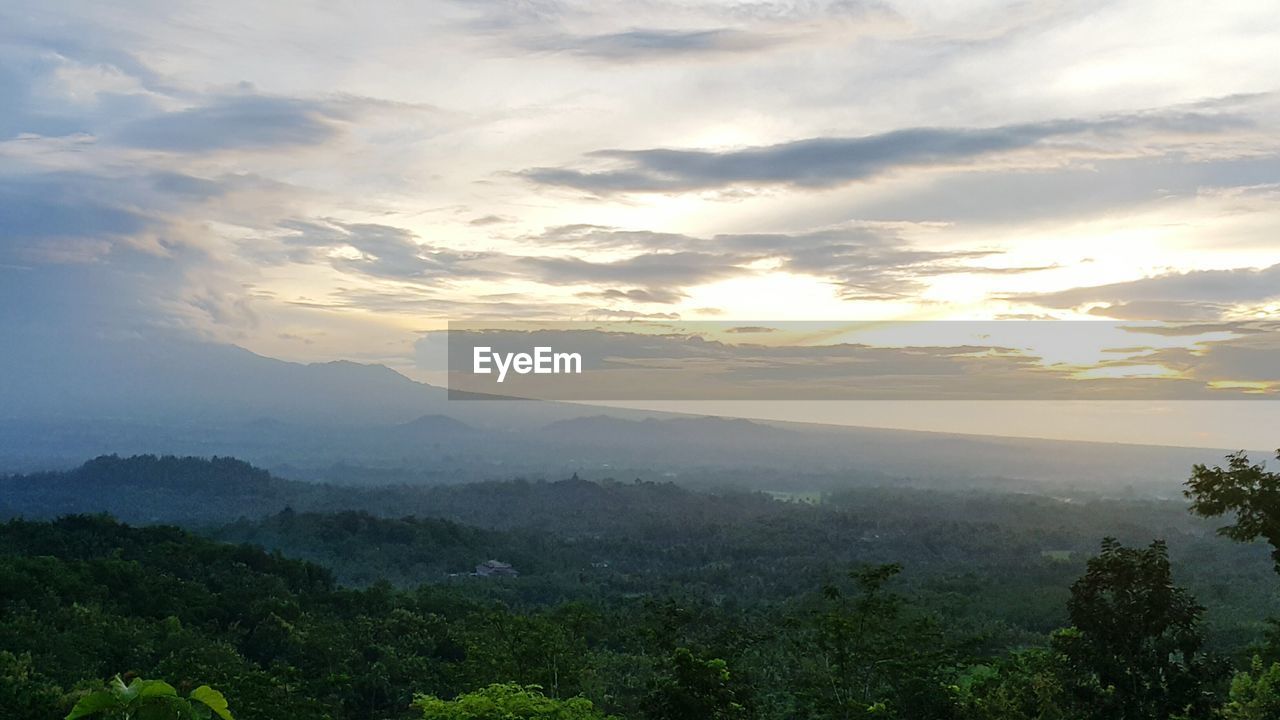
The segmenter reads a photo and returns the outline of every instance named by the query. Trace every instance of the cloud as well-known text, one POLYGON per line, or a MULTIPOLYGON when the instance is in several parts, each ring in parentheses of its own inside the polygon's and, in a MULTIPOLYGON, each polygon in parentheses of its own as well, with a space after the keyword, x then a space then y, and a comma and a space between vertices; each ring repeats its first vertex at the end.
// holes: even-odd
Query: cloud
MULTIPOLYGON (((727 323, 629 322, 528 323, 501 321, 455 326, 447 333, 452 368, 468 368, 475 344, 505 352, 527 351, 533 345, 580 353, 585 373, 570 383, 538 378, 511 379, 503 389, 491 386, 492 379, 463 373, 452 378, 453 388, 480 391, 508 390, 517 396, 581 400, 662 399, 780 400, 784 399, 1031 400, 1243 399, 1279 393, 1277 327, 1224 341, 1205 342, 1189 337, 1186 345, 1155 350, 1143 347, 1112 351, 1125 357, 1072 364, 1050 359, 1074 348, 1082 338, 1099 340, 1117 327, 1111 323, 999 322, 1004 342, 986 336, 981 322, 968 327, 988 342, 946 342, 956 336, 955 322, 920 322, 905 328, 911 335, 892 345, 840 342, 814 343, 813 329, 789 325, 741 327, 727 323), (1271 385, 1272 394, 1252 396, 1244 382, 1271 385), (1157 366, 1171 372, 1130 376, 1122 373, 1157 366)), ((420 349, 439 343, 444 333, 432 333, 419 343, 420 349)))
POLYGON ((541 282, 552 285, 588 283, 632 283, 655 288, 689 286, 744 274, 751 272, 742 265, 746 258, 739 255, 686 251, 645 253, 614 261, 593 262, 572 257, 519 257, 512 262, 541 282))
POLYGON ((61 172, 0 178, 0 258, 8 253, 12 261, 28 261, 74 259, 66 254, 71 249, 97 247, 97 251, 86 255, 82 252, 73 253, 83 260, 110 249, 113 241, 142 232, 152 224, 152 220, 126 205, 118 187, 105 178, 79 173, 61 172))
POLYGON ((989 249, 932 251, 913 247, 899 232, 908 225, 896 223, 851 223, 840 226, 806 232, 721 234, 705 238, 681 234, 616 229, 604 226, 582 224, 549 228, 526 240, 537 244, 601 250, 648 248, 672 252, 724 253, 726 257, 735 257, 739 265, 756 261, 774 260, 782 270, 826 279, 837 285, 842 296, 852 300, 893 300, 909 296, 921 289, 928 278, 948 274, 1005 274, 1034 272, 1051 268, 1047 266, 986 267, 973 262, 1000 254, 989 249))
MULTIPOLYGON (((317 338, 311 357, 382 348, 403 347, 408 317, 674 315, 713 296, 733 318, 748 282, 702 292, 701 284, 780 274, 852 300, 908 299, 905 309, 967 296, 944 276, 1034 272, 1094 253, 1103 278, 1136 277, 1143 258, 1041 242, 1087 212, 1162 242, 1174 222, 1203 227, 1202 239, 1172 240, 1167 265, 1187 268, 1211 255, 1205 243, 1229 235, 1243 262, 1271 262, 1274 196, 1203 198, 1202 189, 1277 183, 1274 97, 1195 101, 1206 93, 1267 88, 1262 50, 1247 37, 1218 33, 1232 47, 1163 53, 1156 39, 1204 35, 1182 23, 1151 33, 1138 54, 1177 71, 1155 79, 1107 50, 1116 38, 1080 33, 1076 22, 1095 10, 1037 8, 895 13, 875 2, 765 0, 742 4, 655 2, 619 9, 576 0, 501 0, 413 12, 391 25, 355 11, 281 17, 180 5, 122 10, 28 2, 0 12, 0 287, 9 322, 92 333, 161 325, 238 339, 267 354, 282 335, 317 338), (676 204, 621 193, 714 191, 676 204), (756 186, 821 190, 853 184, 845 193, 756 192, 756 186), (419 113, 425 98, 445 98, 449 113, 419 113), (1041 37, 1064 29, 1072 46, 1040 45, 1041 37), (1166 214, 1152 202, 1196 198, 1166 214), (964 224, 1022 222, 1024 227, 966 228, 964 224), (538 194, 552 185, 581 191, 538 194), (1024 263, 996 253, 1013 247, 1024 263), (449 77, 420 69, 448 66, 449 77)), ((1113 318, 1163 314, 1214 319, 1255 301, 1183 298, 1170 296, 1085 301, 1113 318)), ((1238 8, 1209 21, 1251 27, 1238 8)), ((1127 15, 1109 10, 1108 27, 1125 28, 1127 15)))
POLYGON ((423 243, 408 230, 374 224, 354 225, 331 221, 291 221, 283 225, 295 233, 285 239, 284 257, 293 262, 327 262, 344 271, 380 278, 412 282, 515 279, 556 287, 587 285, 600 289, 578 292, 577 297, 618 303, 673 304, 686 298, 685 288, 758 273, 757 263, 765 263, 790 273, 814 276, 836 285, 841 296, 850 300, 897 300, 919 292, 930 278, 951 274, 1007 274, 1043 271, 1047 266, 990 267, 977 262, 1000 254, 992 250, 927 250, 914 247, 899 235, 897 225, 857 224, 800 233, 721 234, 705 238, 682 234, 623 230, 588 224, 554 227, 524 239, 529 246, 562 251, 556 254, 516 254, 496 252, 465 252, 423 243), (618 259, 594 260, 580 253, 564 254, 566 249, 631 253, 618 259))
POLYGON ((688 296, 683 293, 675 290, 633 288, 628 290, 611 288, 603 291, 578 293, 577 296, 583 298, 591 298, 612 301, 626 301, 647 304, 671 304, 679 302, 688 296))
POLYGON ((48 171, 24 157, 13 157, 0 173, 0 261, 5 273, 0 282, 0 303, 17 311, 0 317, 6 336, 19 343, 18 336, 56 343, 59 332, 64 338, 147 337, 155 333, 180 334, 192 338, 232 340, 260 325, 261 316, 255 307, 251 268, 235 255, 216 223, 257 223, 256 207, 241 208, 236 197, 248 190, 262 202, 277 206, 278 199, 251 177, 203 178, 171 170, 156 170, 144 163, 123 167, 102 166, 99 172, 72 170, 48 171))
POLYGON ((975 271, 963 265, 955 265, 957 261, 986 257, 995 253, 987 251, 933 252, 895 248, 879 247, 873 245, 832 243, 796 249, 787 256, 784 266, 790 272, 831 277, 840 287, 841 294, 846 298, 868 300, 894 300, 914 296, 924 285, 923 278, 942 274, 975 271))
MULTIPOLYGON (((110 50, 88 38, 80 39, 30 37, 0 29, 0 129, 0 140, 29 133, 49 137, 91 133, 116 122, 155 109, 154 97, 149 89, 158 78, 127 52, 110 50)), ((0 28, 23 25, 23 14, 0 12, 0 28)), ((83 27, 86 37, 94 33, 83 27)))
POLYGON ((214 98, 199 106, 140 119, 127 124, 114 134, 113 140, 132 147, 173 152, 206 152, 231 149, 268 149, 320 144, 336 136, 338 122, 346 116, 345 111, 327 102, 249 94, 214 98))
POLYGON ((1163 300, 1139 300, 1141 301, 1115 302, 1090 308, 1088 314, 1099 317, 1121 320, 1147 320, 1172 319, 1181 321, 1204 320, 1212 320, 1220 318, 1230 310, 1230 305, 1221 303, 1163 300))
POLYGON ((283 239, 284 251, 277 254, 276 259, 299 263, 328 262, 339 269, 381 278, 400 280, 426 280, 451 277, 485 277, 499 274, 481 267, 480 262, 489 256, 483 253, 462 253, 435 248, 418 242, 415 234, 402 228, 372 223, 345 223, 334 220, 290 220, 279 223, 281 227, 292 232, 283 239))
POLYGON ((468 222, 469 225, 478 227, 491 225, 508 223, 512 221, 510 218, 494 214, 490 214, 474 218, 468 222))
POLYGON ((741 56, 764 52, 787 44, 848 43, 851 37, 903 26, 902 18, 885 4, 874 0, 809 0, 799 3, 788 0, 741 3, 672 2, 665 0, 628 5, 623 12, 595 2, 513 2, 491 1, 465 3, 474 16, 463 28, 497 36, 503 46, 520 52, 551 53, 605 63, 684 62, 724 56, 741 56))
MULTIPOLYGON (((722 189, 737 185, 778 185, 817 189, 834 187, 910 167, 953 167, 1010 152, 1030 149, 1052 140, 1092 141, 1115 144, 1131 133, 1139 137, 1126 147, 1131 153, 1168 136, 1211 134, 1248 125, 1248 120, 1225 114, 1186 111, 1111 116, 1088 120, 1066 119, 983 128, 912 128, 859 137, 820 137, 772 145, 721 151, 672 149, 596 150, 586 157, 609 165, 600 170, 565 167, 536 167, 518 173, 537 184, 567 187, 600 195, 619 193, 664 193, 722 189)), ((1065 148, 1056 148, 1052 165, 1063 161, 1065 148)), ((1088 155, 1098 149, 1079 148, 1088 155)))
POLYGON ((627 291, 603 291, 596 297, 615 300, 628 299, 645 302, 671 302, 679 293, 678 288, 749 273, 743 263, 751 258, 737 254, 690 251, 664 252, 642 252, 618 260, 593 261, 571 256, 519 255, 495 252, 466 252, 422 243, 409 230, 378 224, 354 224, 335 221, 293 221, 280 224, 289 231, 276 258, 293 262, 327 261, 344 271, 388 279, 411 281, 514 278, 554 286, 629 284, 641 286, 627 291))
POLYGON ((1280 327, 1275 321, 1263 322, 1195 324, 1181 328, 1187 334, 1216 336, 1229 335, 1224 339, 1207 339, 1187 347, 1173 347, 1154 350, 1129 360, 1133 363, 1154 362, 1174 370, 1184 376, 1194 378, 1202 382, 1230 386, 1234 384, 1258 383, 1269 386, 1273 393, 1280 393, 1280 327))
POLYGON ((286 301, 288 305, 314 310, 337 312, 356 310, 407 315, 419 318, 425 316, 470 319, 547 319, 587 316, 594 307, 587 304, 558 302, 530 294, 509 294, 502 297, 487 296, 462 296, 444 292, 432 287, 411 286, 405 287, 362 289, 339 288, 327 294, 323 299, 286 301))
POLYGON ((546 52, 560 52, 610 62, 630 62, 660 60, 671 60, 696 56, 712 56, 759 52, 788 42, 789 38, 780 35, 759 33, 733 28, 720 28, 692 30, 640 28, 619 32, 588 35, 574 35, 566 34, 542 36, 526 41, 525 45, 530 49, 546 52))
POLYGON ((694 249, 707 244, 706 240, 685 234, 622 229, 609 226, 592 224, 572 224, 544 228, 541 233, 526 236, 522 239, 531 245, 575 248, 580 249, 608 249, 683 250, 694 249))
POLYGON ((216 324, 241 327, 258 327, 259 317, 247 296, 240 294, 231 294, 215 288, 207 288, 190 295, 189 300, 191 306, 205 312, 216 324))
POLYGON ((1280 298, 1280 263, 1264 268, 1244 268, 1170 273, 1137 280, 1097 286, 1079 287, 1057 292, 1009 296, 1009 300, 1058 309, 1077 308, 1095 303, 1100 306, 1090 309, 1091 313, 1119 319, 1157 319, 1190 320, 1220 318, 1235 306, 1261 303, 1280 298))
POLYGON ((1206 196, 1219 188, 1238 189, 1280 183, 1280 154, 1264 154, 1210 159, 1151 157, 1106 159, 1042 168, 971 170, 942 174, 900 193, 854 198, 840 211, 869 219, 926 222, 945 222, 970 225, 1009 225, 1049 220, 1076 220, 1147 209, 1157 209, 1154 204, 1206 196))

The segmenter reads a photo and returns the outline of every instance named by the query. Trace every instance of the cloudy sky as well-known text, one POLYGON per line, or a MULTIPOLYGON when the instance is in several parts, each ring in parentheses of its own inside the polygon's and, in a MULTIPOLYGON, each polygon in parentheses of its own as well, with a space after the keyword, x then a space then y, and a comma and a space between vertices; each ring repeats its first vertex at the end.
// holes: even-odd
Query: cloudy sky
POLYGON ((416 341, 447 320, 483 318, 886 319, 1108 318, 1213 321, 1280 318, 1280 19, 1273 2, 941 2, 778 1, 736 2, 497 0, 409 3, 74 2, 9 0, 0 6, 0 328, 11 337, 182 335, 238 344, 268 356, 307 361, 342 358, 381 362, 414 374, 416 341))

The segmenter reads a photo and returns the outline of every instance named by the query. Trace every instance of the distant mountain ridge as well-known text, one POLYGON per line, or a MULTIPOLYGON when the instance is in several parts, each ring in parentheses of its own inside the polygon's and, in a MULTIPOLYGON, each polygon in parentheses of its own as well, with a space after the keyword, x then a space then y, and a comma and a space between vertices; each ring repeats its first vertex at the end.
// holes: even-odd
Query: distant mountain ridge
POLYGON ((0 377, 0 471, 68 467, 100 454, 173 453, 183 455, 234 455, 266 467, 288 467, 300 477, 329 477, 324 470, 340 464, 371 469, 366 475, 381 482, 399 473, 404 482, 449 483, 509 477, 563 477, 578 470, 592 477, 679 477, 684 481, 783 490, 828 488, 850 483, 993 483, 1003 487, 1039 488, 1045 483, 1125 490, 1130 483, 1174 493, 1193 462, 1218 462, 1226 451, 1080 443, 704 417, 538 401, 497 400, 451 401, 444 389, 413 380, 385 366, 342 361, 304 365, 270 358, 230 345, 172 339, 163 341, 92 340, 69 344, 64 352, 50 354, 12 345, 0 348, 0 359, 10 372, 0 377))
POLYGON ((211 422, 243 422, 252 417, 291 422, 353 424, 404 422, 422 415, 443 400, 443 391, 414 381, 385 366, 344 361, 302 364, 265 357, 233 345, 171 339, 151 342, 101 340, 81 343, 64 353, 47 354, 15 348, 4 350, 4 362, 11 372, 0 381, 0 413, 10 418, 104 418, 132 420, 198 419, 211 422))
POLYGON ((742 419, 711 416, 629 419, 600 414, 585 417, 565 419, 549 423, 539 430, 539 434, 561 438, 571 438, 578 442, 592 442, 602 444, 650 443, 659 442, 733 444, 755 442, 765 439, 776 442, 795 435, 793 431, 780 427, 742 419))

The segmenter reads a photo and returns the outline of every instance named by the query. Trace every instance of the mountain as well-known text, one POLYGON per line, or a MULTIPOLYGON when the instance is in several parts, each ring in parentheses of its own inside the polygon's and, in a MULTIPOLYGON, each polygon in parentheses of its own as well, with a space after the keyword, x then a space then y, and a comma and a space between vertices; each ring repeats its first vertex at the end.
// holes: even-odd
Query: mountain
POLYGON ((476 429, 460 421, 445 415, 433 414, 431 415, 424 415, 411 421, 398 425, 394 429, 406 434, 434 436, 476 432, 476 429))
POLYGON ((600 414, 586 417, 572 418, 549 423, 539 430, 539 435, 549 439, 601 445, 644 445, 658 443, 677 443, 687 445, 742 445, 761 442, 783 442, 795 439, 796 433, 776 425, 768 425, 748 420, 717 417, 689 417, 647 418, 636 420, 600 414))
POLYGON ((317 424, 405 423, 443 401, 443 391, 413 381, 384 366, 346 362, 299 364, 260 356, 237 346, 171 338, 146 342, 119 340, 81 341, 55 353, 36 348, 7 347, 0 356, 0 366, 8 370, 0 379, 0 412, 8 419, 78 420, 92 418, 133 421, 196 421, 210 423, 244 422, 256 418, 317 424))
POLYGON ((1192 463, 1219 461, 1225 450, 1060 442, 690 416, 549 402, 509 400, 450 401, 444 389, 412 380, 385 366, 347 362, 301 364, 264 357, 235 346, 167 338, 163 340, 80 340, 53 354, 10 344, 0 351, 0 441, 0 472, 70 467, 101 454, 233 455, 297 478, 366 485, 397 482, 435 484, 516 477, 557 478, 580 472, 591 478, 677 477, 684 483, 791 491, 873 484, 988 485, 1034 489, 1073 487, 1107 492, 1175 494, 1192 463))

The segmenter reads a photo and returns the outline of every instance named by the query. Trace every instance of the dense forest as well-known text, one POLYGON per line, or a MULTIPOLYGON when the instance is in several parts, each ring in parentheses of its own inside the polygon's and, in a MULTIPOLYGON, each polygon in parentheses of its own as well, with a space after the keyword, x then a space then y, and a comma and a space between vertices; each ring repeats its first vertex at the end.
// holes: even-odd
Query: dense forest
POLYGON ((286 481, 237 460, 106 456, 72 471, 0 478, 0 565, 0 715, 20 720, 64 717, 87 698, 136 702, 157 687, 198 709, 216 687, 236 718, 620 718, 624 720, 923 718, 967 720, 1220 718, 1270 720, 1280 717, 1280 640, 1267 619, 1280 614, 1280 515, 1280 477, 1238 455, 1221 468, 1193 467, 1185 499, 1166 501, 869 487, 805 497, 693 491, 666 482, 510 481, 435 487, 347 487, 286 481), (475 572, 488 559, 508 563, 518 575, 486 577, 475 572))

